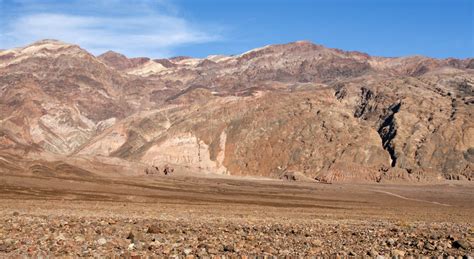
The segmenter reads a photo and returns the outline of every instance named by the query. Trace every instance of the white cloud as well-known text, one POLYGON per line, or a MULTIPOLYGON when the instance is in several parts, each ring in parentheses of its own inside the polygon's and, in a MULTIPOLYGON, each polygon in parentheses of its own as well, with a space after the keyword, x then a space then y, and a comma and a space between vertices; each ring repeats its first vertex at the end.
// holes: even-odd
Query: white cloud
MULTIPOLYGON (((163 4, 149 0, 136 1, 134 7, 128 4, 114 9, 114 13, 92 13, 87 10, 82 14, 73 15, 68 13, 68 9, 74 6, 62 7, 62 12, 27 12, 7 22, 4 39, 0 48, 7 48, 27 44, 42 39, 58 39, 63 41, 77 44, 95 54, 99 54, 108 50, 113 50, 132 56, 148 56, 157 57, 174 55, 173 49, 182 45, 203 43, 216 41, 221 39, 219 26, 204 26, 193 23, 178 15, 175 9, 169 5, 165 9, 174 11, 164 11, 152 4, 163 4), (125 9, 129 9, 128 14, 124 15, 125 9), (121 11, 121 15, 116 14, 121 11)), ((116 0, 103 0, 94 2, 94 5, 108 5, 113 7, 115 2, 119 5, 124 2, 116 0)), ((35 7, 34 9, 41 10, 45 8, 35 7)), ((30 11, 33 5, 28 5, 30 11)), ((30 0, 20 0, 24 2, 30 0)))

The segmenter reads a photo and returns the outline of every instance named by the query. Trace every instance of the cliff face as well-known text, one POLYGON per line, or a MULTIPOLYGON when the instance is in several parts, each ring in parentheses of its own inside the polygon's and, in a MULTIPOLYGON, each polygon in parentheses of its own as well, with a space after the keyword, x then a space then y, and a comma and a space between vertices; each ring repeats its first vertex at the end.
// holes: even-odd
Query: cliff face
POLYGON ((21 154, 24 158, 47 159, 52 156, 77 157, 89 162, 100 157, 143 166, 168 164, 194 172, 279 177, 289 171, 302 173, 309 178, 324 181, 364 181, 401 180, 420 181, 440 179, 473 179, 474 163, 474 121, 472 116, 474 100, 472 59, 466 60, 448 59, 440 60, 423 57, 385 58, 327 48, 307 42, 268 46, 235 56, 210 56, 204 59, 184 57, 169 59, 128 58, 112 51, 96 57, 77 46, 47 39, 25 47, 0 52, 0 154, 21 154))

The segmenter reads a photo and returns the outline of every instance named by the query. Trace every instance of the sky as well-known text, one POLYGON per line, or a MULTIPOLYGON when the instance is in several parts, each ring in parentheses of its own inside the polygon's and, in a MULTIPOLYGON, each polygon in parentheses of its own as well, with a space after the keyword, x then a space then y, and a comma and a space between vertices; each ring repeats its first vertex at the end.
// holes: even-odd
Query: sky
POLYGON ((233 55, 270 44, 286 43, 301 40, 308 40, 327 47, 359 51, 378 56, 397 56, 422 55, 439 58, 455 57, 460 58, 474 57, 474 0, 126 0, 0 0, 0 49, 24 46, 42 39, 56 39, 79 45, 96 55, 112 49, 130 57, 145 56, 155 58, 170 57, 179 55, 199 57, 215 54, 233 55))

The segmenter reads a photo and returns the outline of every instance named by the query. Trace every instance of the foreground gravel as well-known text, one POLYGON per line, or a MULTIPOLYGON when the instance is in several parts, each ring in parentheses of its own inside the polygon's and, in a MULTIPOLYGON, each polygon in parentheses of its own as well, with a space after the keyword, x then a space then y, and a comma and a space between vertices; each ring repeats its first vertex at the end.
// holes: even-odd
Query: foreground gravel
POLYGON ((380 257, 387 258, 429 256, 472 258, 474 239, 474 185, 468 184, 448 183, 437 185, 380 185, 288 183, 280 181, 181 177, 155 178, 106 178, 69 179, 20 177, 6 175, 0 181, 0 257, 138 257, 151 256, 155 257, 204 258, 275 256, 306 257, 314 256, 331 257, 380 257))
POLYGON ((240 218, 204 218, 194 219, 185 215, 181 217, 163 219, 68 216, 50 216, 28 215, 16 212, 1 217, 0 236, 0 255, 7 256, 25 255, 30 256, 96 256, 115 255, 126 256, 149 255, 180 257, 212 257, 216 255, 238 255, 245 256, 278 255, 308 256, 313 255, 371 256, 398 257, 415 255, 472 257, 473 226, 469 224, 437 223, 393 223, 381 221, 360 221, 308 220, 294 221, 290 219, 258 220, 240 218))

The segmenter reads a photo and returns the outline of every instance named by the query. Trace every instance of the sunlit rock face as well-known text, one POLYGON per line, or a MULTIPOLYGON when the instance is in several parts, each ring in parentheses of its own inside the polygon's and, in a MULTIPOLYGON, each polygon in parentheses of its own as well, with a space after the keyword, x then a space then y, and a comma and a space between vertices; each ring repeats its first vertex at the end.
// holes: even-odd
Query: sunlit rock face
POLYGON ((474 148, 473 91, 474 79, 473 60, 446 59, 442 60, 419 56, 395 58, 372 57, 363 53, 332 49, 304 41, 287 44, 267 46, 234 56, 213 55, 203 59, 184 57, 166 59, 130 58, 116 52, 108 52, 96 57, 77 46, 51 40, 44 40, 25 47, 0 51, 0 152, 20 154, 25 157, 61 156, 80 157, 86 161, 101 159, 131 164, 181 167, 197 174, 209 173, 280 178, 286 172, 296 172, 298 176, 321 181, 426 181, 445 179, 473 179, 474 148))

